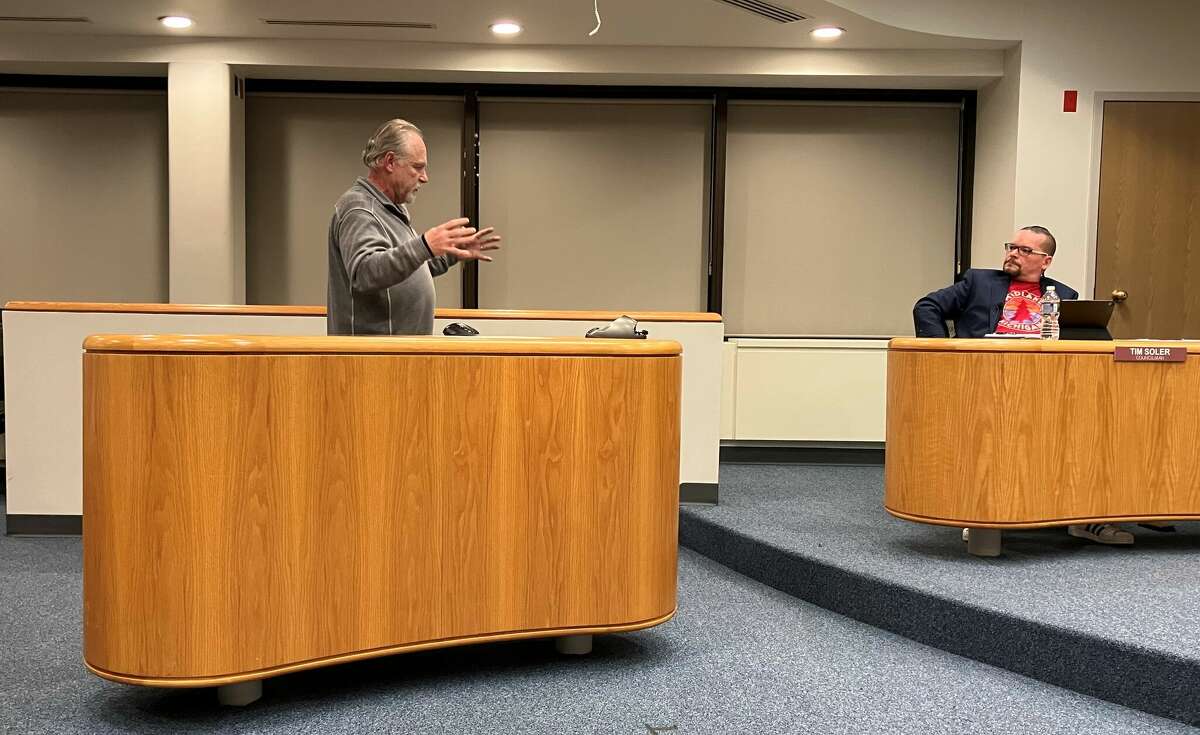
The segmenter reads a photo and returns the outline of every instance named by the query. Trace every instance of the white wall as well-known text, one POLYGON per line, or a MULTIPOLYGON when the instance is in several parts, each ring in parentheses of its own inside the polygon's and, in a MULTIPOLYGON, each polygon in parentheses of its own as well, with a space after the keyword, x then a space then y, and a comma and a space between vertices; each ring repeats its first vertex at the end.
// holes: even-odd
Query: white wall
MULTIPOLYGON (((987 168, 976 172, 989 180, 983 183, 998 211, 1004 210, 1008 159, 1014 172, 1012 227, 1038 223, 1052 228, 1060 244, 1052 275, 1090 295, 1093 287, 1094 232, 1091 227, 1094 180, 1093 168, 1099 166, 1094 147, 1096 98, 1107 93, 1127 93, 1195 95, 1200 89, 1200 3, 1189 0, 1148 0, 1135 4, 1113 0, 1073 0, 1002 2, 984 0, 835 0, 838 5, 884 23, 931 33, 1021 41, 1015 138, 1008 130, 1010 122, 1003 114, 989 115, 988 124, 998 126, 989 145, 1003 145, 996 137, 1012 141, 1012 152, 992 148, 987 168), (1062 112, 1063 90, 1079 91, 1078 113, 1062 112)), ((992 239, 998 223, 988 220, 980 235, 992 239)), ((993 264, 998 258, 981 255, 980 266, 993 264)), ((1011 91, 1001 90, 992 100, 1010 99, 1011 91)), ((977 240, 988 253, 993 245, 977 240)))
MULTIPOLYGON (((1200 43, 1196 42, 1200 23, 1200 3, 1170 2, 1171 19, 1154 11, 1164 3, 1140 3, 1135 12, 1109 16, 1094 35, 1065 39, 1043 38, 1026 45, 1022 53, 1021 99, 1017 137, 1015 219, 1019 223, 1053 220, 1060 242, 1070 246, 1056 258, 1056 275, 1082 285, 1084 293, 1091 293, 1095 233, 1087 231, 1093 167, 1100 163, 1093 155, 1095 96, 1109 92, 1200 93, 1200 43), (1061 113, 1063 89, 1079 90, 1079 113, 1061 113)), ((1087 22, 1088 8, 1079 6, 1068 17, 1048 17, 1046 23, 1066 27, 1087 22)))
POLYGON ((233 76, 229 65, 215 62, 178 62, 170 64, 168 76, 170 191, 170 301, 178 303, 245 304, 244 100, 235 96, 233 76))
POLYGON ((183 61, 227 63, 254 77, 404 81, 437 81, 515 83, 636 84, 705 84, 761 86, 976 88, 1000 76, 1004 52, 991 49, 812 49, 661 46, 560 46, 482 45, 319 40, 180 38, 145 36, 70 36, 70 42, 46 42, 45 37, 0 33, 0 71, 15 73, 152 73, 146 69, 183 61))
POLYGON ((830 442, 834 443, 883 442, 885 438, 887 340, 855 339, 771 339, 733 338, 725 343, 723 355, 721 439, 748 442, 830 442))
POLYGON ((1021 47, 1017 46, 1007 52, 1005 58, 1005 76, 980 89, 977 101, 976 161, 973 197, 971 252, 971 266, 976 267, 997 267, 1002 260, 1001 244, 1011 239, 1015 207, 1017 123, 1019 107, 1021 47))

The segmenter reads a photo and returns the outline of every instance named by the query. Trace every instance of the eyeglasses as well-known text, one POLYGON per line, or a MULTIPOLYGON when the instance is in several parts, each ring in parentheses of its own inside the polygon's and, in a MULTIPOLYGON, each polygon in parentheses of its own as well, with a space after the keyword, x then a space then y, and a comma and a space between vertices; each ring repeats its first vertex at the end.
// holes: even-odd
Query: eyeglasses
POLYGON ((1011 243, 1004 243, 1003 247, 1006 253, 1017 251, 1023 256, 1027 257, 1034 254, 1050 257, 1050 253, 1034 249, 1027 246, 1022 246, 1011 243))

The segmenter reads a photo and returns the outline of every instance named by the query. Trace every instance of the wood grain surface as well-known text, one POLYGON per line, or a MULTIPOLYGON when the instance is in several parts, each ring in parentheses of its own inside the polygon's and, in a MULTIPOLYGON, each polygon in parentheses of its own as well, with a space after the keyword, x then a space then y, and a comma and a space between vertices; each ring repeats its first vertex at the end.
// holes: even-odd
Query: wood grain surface
POLYGON ((598 626, 520 631, 488 634, 391 646, 286 664, 234 674, 193 678, 164 678, 125 675, 97 668, 85 660, 85 666, 93 673, 108 680, 126 684, 178 688, 222 686, 307 670, 385 656, 449 647, 547 637, 608 634, 641 630, 667 622, 675 615, 673 610, 662 617, 623 625, 598 626))
POLYGON ((1185 363, 1114 363, 1112 342, 1095 342, 1085 351, 1074 344, 1018 343, 1010 350, 959 350, 963 343, 981 340, 910 340, 889 351, 886 435, 885 508, 896 516, 929 523, 982 527, 1027 527, 1124 520, 1200 518, 1200 454, 1195 439, 1200 420, 1200 356, 1191 351, 1185 363), (923 342, 925 349, 903 349, 915 342, 923 342))
POLYGON ((480 335, 469 337, 421 336, 311 336, 154 334, 150 335, 98 334, 86 337, 82 345, 88 352, 165 353, 292 354, 488 354, 531 355, 662 356, 679 355, 683 347, 673 340, 621 339, 569 337, 501 337, 480 335))
POLYGON ((220 684, 390 652, 495 639, 646 627, 668 619, 675 609, 678 488, 680 357, 429 354, 140 354, 92 352, 84 354, 84 655, 89 669, 115 680, 173 687, 220 684))
MULTIPOLYGON (((13 311, 49 311, 72 312, 207 314, 252 315, 326 316, 326 306, 172 304, 150 303, 55 302, 47 301, 9 301, 2 308, 13 311)), ((435 318, 461 320, 480 319, 598 321, 611 321, 622 315, 622 312, 609 311, 456 309, 440 308, 435 310, 435 318)), ((723 320, 720 314, 704 312, 668 312, 639 311, 626 313, 637 321, 658 322, 698 322, 719 323, 723 320)))
POLYGON ((889 351, 943 352, 1032 353, 1075 354, 1102 354, 1112 356, 1115 346, 1126 346, 1149 347, 1162 346, 1185 347, 1189 354, 1200 354, 1200 341, 1158 340, 1127 340, 1107 341, 1085 340, 1052 340, 1004 338, 982 339, 967 339, 893 338, 888 345, 889 351))
POLYGON ((1200 338, 1200 101, 1104 101, 1102 139, 1097 225, 1096 296, 1104 299, 1115 289, 1125 290, 1130 297, 1115 308, 1109 331, 1116 337, 1200 338))

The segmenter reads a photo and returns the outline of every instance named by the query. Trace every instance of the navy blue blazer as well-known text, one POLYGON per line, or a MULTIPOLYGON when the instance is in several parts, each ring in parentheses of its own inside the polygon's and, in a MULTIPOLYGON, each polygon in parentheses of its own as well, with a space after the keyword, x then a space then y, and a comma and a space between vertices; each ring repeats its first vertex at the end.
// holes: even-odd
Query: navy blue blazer
MULTIPOLYGON (((918 300, 913 310, 916 337, 949 337, 946 320, 954 320, 956 336, 973 338, 994 332, 1000 318, 1002 308, 1008 293, 1011 277, 1000 269, 969 269, 961 280, 951 286, 933 292, 918 300)), ((1044 276, 1040 279, 1042 291, 1052 285, 1062 300, 1078 300, 1078 292, 1062 283, 1044 276)))

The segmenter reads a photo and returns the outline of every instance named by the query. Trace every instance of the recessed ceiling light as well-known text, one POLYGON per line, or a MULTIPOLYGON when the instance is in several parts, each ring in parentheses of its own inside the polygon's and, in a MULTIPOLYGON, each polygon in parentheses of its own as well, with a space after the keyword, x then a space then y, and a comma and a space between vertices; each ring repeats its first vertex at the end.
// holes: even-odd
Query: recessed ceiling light
POLYGON ((166 28, 177 29, 183 29, 190 28, 193 24, 193 20, 183 16, 165 16, 157 18, 166 28))
POLYGON ((811 30, 811 36, 816 39, 825 40, 840 38, 845 32, 843 28, 832 26, 823 26, 811 30))
POLYGON ((509 21, 494 22, 490 27, 491 31, 495 34, 501 36, 510 36, 518 34, 522 31, 522 27, 517 23, 509 21))

